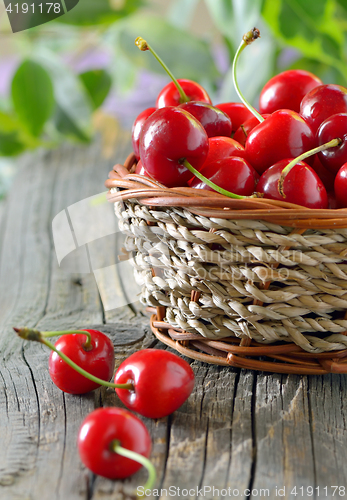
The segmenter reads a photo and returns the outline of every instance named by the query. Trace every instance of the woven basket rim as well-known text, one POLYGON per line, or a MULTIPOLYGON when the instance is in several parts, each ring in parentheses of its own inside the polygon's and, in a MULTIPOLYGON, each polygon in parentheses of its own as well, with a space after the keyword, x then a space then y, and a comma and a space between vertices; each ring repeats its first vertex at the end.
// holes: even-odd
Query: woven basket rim
POLYGON ((262 220, 276 224, 299 228, 324 229, 347 228, 347 208, 337 209, 311 209, 283 201, 271 200, 263 198, 235 199, 214 192, 185 187, 168 188, 153 180, 133 173, 134 167, 137 161, 135 155, 131 152, 123 164, 115 164, 104 185, 110 190, 107 194, 108 200, 113 203, 118 201, 135 200, 139 203, 151 207, 179 207, 188 209, 192 213, 206 217, 238 220, 243 219, 249 219, 262 220))

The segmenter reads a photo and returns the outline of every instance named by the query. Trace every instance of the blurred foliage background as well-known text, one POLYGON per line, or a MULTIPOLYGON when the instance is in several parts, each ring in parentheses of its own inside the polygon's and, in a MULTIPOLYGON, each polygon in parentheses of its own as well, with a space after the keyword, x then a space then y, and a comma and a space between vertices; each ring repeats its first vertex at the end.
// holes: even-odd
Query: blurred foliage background
POLYGON ((53 148, 68 140, 88 144, 99 130, 104 137, 104 154, 110 157, 114 154, 113 143, 119 129, 130 130, 132 122, 140 111, 154 104, 157 93, 169 80, 158 63, 149 52, 141 52, 133 45, 136 36, 142 36, 152 45, 177 77, 194 79, 206 88, 214 103, 238 100, 232 84, 231 65, 233 57, 244 33, 256 25, 261 30, 261 38, 243 53, 238 66, 238 80, 244 95, 256 106, 259 93, 265 82, 273 75, 288 68, 302 68, 313 72, 325 82, 347 85, 347 0, 224 0, 80 0, 76 7, 55 21, 15 34, 11 31, 4 4, 0 3, 0 196, 6 192, 18 155, 37 148, 53 148))

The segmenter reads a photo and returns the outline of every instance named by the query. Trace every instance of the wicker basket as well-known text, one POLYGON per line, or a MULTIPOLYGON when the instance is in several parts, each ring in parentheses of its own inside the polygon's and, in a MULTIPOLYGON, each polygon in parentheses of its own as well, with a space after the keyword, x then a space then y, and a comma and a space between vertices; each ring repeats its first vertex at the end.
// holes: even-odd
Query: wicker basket
POLYGON ((109 201, 114 202, 121 231, 126 234, 125 250, 132 258, 136 281, 142 285, 141 301, 152 310, 151 327, 157 338, 189 357, 210 363, 274 372, 304 374, 347 373, 347 209, 331 210, 314 210, 287 203, 264 199, 235 200, 213 192, 188 188, 167 188, 156 182, 133 173, 136 161, 134 155, 130 155, 124 165, 116 164, 105 184, 110 190, 108 194, 109 201))

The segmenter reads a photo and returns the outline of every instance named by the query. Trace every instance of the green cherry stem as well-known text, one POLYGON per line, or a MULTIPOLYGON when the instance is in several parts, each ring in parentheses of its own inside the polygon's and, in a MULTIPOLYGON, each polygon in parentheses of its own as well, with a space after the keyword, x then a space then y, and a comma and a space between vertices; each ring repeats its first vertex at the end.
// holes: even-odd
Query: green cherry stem
POLYGON ((45 338, 47 338, 61 335, 76 334, 81 334, 85 335, 87 339, 83 347, 86 351, 87 350, 91 349, 91 335, 88 331, 78 330, 64 330, 62 331, 45 331, 41 332, 41 335, 45 338))
POLYGON ((183 162, 182 162, 184 166, 200 180, 213 189, 221 194, 222 194, 231 198, 240 199, 254 198, 255 196, 254 195, 250 196, 244 196, 235 194, 224 189, 214 183, 208 179, 198 171, 197 171, 185 158, 183 162))
POLYGON ((120 455, 133 460, 141 464, 147 469, 148 473, 148 479, 146 483, 143 488, 145 492, 147 490, 152 490, 156 480, 156 471, 153 465, 148 458, 144 457, 144 456, 133 451, 125 448, 121 446, 119 440, 114 440, 111 445, 111 449, 116 453, 120 455))
POLYGON ((233 81, 235 89, 240 99, 243 103, 248 109, 261 123, 265 120, 252 105, 246 100, 242 94, 237 81, 236 72, 237 63, 240 56, 245 47, 250 44, 258 38, 260 37, 260 32, 257 28, 253 28, 253 29, 246 33, 243 37, 241 43, 238 48, 235 54, 233 61, 232 69, 233 81))
POLYGON ((180 96, 180 102, 182 103, 191 101, 190 100, 184 91, 182 87, 172 73, 166 65, 150 45, 141 37, 137 37, 135 40, 135 45, 142 51, 149 50, 152 54, 157 60, 172 80, 178 91, 180 96))
POLYGON ((343 142, 341 138, 336 138, 324 144, 306 152, 294 159, 282 170, 281 175, 278 181, 278 191, 281 196, 285 198, 285 195, 283 191, 283 185, 285 178, 295 165, 299 162, 319 152, 338 146, 343 142))
MULTIPOLYGON (((101 379, 91 374, 82 368, 78 365, 62 352, 57 349, 42 333, 46 333, 41 331, 29 328, 17 328, 15 327, 13 328, 17 335, 25 340, 36 341, 45 345, 50 349, 56 353, 62 359, 72 368, 80 374, 90 380, 98 384, 106 387, 117 388, 128 390, 134 390, 134 387, 132 383, 120 384, 116 384, 101 379)), ((49 335, 50 334, 54 333, 49 331, 49 335)), ((78 331, 78 333, 82 333, 82 331, 78 331)), ((58 332, 54 332, 56 334, 60 334, 58 332)), ((71 334, 71 331, 67 332, 71 334)))

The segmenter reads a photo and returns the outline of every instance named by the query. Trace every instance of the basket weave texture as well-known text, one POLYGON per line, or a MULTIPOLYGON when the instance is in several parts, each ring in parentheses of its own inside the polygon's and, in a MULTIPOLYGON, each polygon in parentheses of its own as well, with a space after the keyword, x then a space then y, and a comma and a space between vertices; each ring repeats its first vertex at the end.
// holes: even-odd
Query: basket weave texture
POLYGON ((310 373, 347 372, 347 209, 329 210, 314 210, 284 202, 262 199, 235 200, 213 192, 184 188, 167 188, 152 180, 132 173, 136 162, 134 155, 130 155, 124 165, 116 164, 106 183, 109 201, 113 202, 121 231, 126 235, 125 250, 132 260, 136 280, 142 287, 141 301, 156 312, 151 319, 152 330, 159 339, 186 355, 212 363, 286 373, 310 373))

